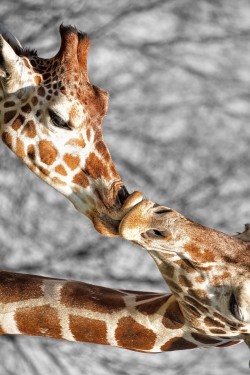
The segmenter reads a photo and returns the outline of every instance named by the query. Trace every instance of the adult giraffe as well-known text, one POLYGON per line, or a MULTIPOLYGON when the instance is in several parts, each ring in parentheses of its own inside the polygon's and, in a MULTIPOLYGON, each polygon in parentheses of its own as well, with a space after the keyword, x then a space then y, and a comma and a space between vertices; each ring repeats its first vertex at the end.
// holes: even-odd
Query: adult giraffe
MULTIPOLYGON (((38 176, 63 194, 73 203, 77 210, 89 217, 98 231, 105 235, 117 235, 118 224, 123 214, 129 207, 131 199, 103 141, 101 127, 101 122, 107 111, 108 99, 107 92, 90 83, 87 72, 87 58, 90 42, 86 34, 80 32, 74 27, 60 25, 61 47, 55 57, 47 59, 39 58, 35 51, 23 49, 17 41, 4 30, 4 34, 9 43, 1 35, 0 43, 0 135, 3 141, 38 176)), ((134 194, 140 200, 141 196, 138 192, 134 194)))

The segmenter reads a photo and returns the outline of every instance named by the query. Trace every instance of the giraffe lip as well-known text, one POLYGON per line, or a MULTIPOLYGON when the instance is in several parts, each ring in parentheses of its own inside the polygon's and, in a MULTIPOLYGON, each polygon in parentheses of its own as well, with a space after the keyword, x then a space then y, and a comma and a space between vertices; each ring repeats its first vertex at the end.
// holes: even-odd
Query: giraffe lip
POLYGON ((120 236, 119 231, 119 227, 120 221, 118 220, 113 219, 110 217, 106 215, 101 215, 103 216, 96 216, 92 217, 92 222, 96 230, 103 235, 107 237, 118 237, 120 236))

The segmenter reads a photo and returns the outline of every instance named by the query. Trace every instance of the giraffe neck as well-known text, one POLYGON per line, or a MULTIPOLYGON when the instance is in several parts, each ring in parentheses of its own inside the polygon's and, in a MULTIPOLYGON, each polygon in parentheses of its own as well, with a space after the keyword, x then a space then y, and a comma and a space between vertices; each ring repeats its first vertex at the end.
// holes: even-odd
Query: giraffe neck
POLYGON ((115 346, 137 351, 148 352, 156 352, 187 349, 212 346, 223 346, 237 343, 228 338, 220 339, 209 338, 193 331, 187 326, 179 305, 174 296, 175 295, 149 292, 135 292, 111 289, 81 282, 47 278, 39 276, 35 276, 2 271, 0 275, 0 334, 17 334, 35 336, 44 336, 59 339, 115 346))

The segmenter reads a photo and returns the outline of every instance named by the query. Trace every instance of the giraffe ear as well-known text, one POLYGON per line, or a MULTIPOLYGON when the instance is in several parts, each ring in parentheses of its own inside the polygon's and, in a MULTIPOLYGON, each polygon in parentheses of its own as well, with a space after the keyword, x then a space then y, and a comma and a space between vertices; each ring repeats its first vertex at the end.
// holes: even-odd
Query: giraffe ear
POLYGON ((0 77, 8 79, 11 76, 15 73, 16 69, 16 65, 19 59, 18 55, 16 55, 16 54, 12 48, 6 41, 3 37, 4 36, 0 35, 0 77))

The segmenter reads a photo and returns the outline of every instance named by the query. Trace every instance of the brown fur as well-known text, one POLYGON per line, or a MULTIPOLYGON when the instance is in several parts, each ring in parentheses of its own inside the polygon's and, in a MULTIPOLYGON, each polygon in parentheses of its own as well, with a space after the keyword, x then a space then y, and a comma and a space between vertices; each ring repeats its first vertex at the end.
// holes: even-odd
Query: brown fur
POLYGON ((197 347, 197 345, 193 344, 194 343, 188 341, 181 337, 174 337, 166 342, 161 348, 162 351, 172 351, 179 350, 192 349, 197 347))
POLYGON ((180 309, 179 305, 177 301, 175 301, 171 303, 171 304, 167 309, 163 317, 162 322, 165 327, 169 329, 176 329, 180 328, 184 325, 185 321, 184 317, 180 309))
POLYGON ((156 334, 151 330, 138 323, 131 317, 124 317, 119 320, 115 333, 115 337, 119 345, 125 348, 144 350, 149 350, 153 348, 156 338, 156 334))
POLYGON ((76 340, 82 342, 96 343, 97 344, 108 345, 107 336, 107 331, 106 322, 102 321, 79 316, 70 315, 69 320, 69 325, 73 335, 76 340))
POLYGON ((39 142, 39 148, 40 158, 42 162, 48 165, 52 165, 55 161, 57 157, 57 151, 53 145, 52 142, 44 140, 43 140, 39 142))
POLYGON ((35 277, 13 273, 13 276, 8 273, 4 272, 0 272, 0 299, 1 303, 8 303, 17 302, 21 300, 27 300, 33 298, 39 298, 43 296, 42 287, 42 281, 35 277))
POLYGON ((86 188, 90 184, 88 179, 86 175, 83 171, 81 171, 75 175, 72 182, 84 188, 86 188))
POLYGON ((29 138, 33 138, 35 137, 37 133, 36 132, 36 128, 35 124, 33 120, 31 120, 27 122, 23 129, 21 134, 23 134, 29 138))
POLYGON ((90 284, 88 284, 77 282, 70 282, 65 284, 61 291, 61 303, 69 307, 84 307, 89 310, 104 313, 112 313, 112 311, 115 311, 125 307, 125 304, 123 298, 123 293, 116 291, 103 287, 97 287, 93 288, 90 284))
POLYGON ((60 321, 58 317, 56 308, 51 307, 48 305, 42 305, 44 306, 29 308, 21 308, 16 310, 15 317, 18 329, 22 332, 22 334, 30 335, 35 336, 33 335, 43 336, 46 331, 46 336, 56 338, 62 338, 61 331, 60 321))
POLYGON ((77 156, 76 156, 69 154, 66 153, 63 158, 63 159, 69 168, 73 170, 77 168, 79 166, 80 162, 80 158, 77 156))

